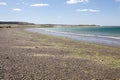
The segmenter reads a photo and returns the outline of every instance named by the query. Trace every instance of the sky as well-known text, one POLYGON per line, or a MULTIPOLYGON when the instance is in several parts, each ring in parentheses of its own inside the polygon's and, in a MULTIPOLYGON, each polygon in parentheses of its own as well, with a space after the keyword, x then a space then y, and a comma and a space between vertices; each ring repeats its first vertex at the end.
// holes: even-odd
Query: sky
POLYGON ((35 23, 40 24, 88 24, 105 25, 111 25, 120 26, 120 0, 0 0, 0 21, 22 21, 35 23))

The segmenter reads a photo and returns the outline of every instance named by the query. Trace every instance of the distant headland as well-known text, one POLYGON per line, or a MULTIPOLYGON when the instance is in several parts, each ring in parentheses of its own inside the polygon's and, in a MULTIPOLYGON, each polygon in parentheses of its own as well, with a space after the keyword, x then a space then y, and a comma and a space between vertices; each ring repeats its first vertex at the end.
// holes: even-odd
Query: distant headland
POLYGON ((10 21, 6 22, 2 21, 0 21, 0 25, 3 24, 11 24, 24 25, 34 25, 34 23, 24 22, 20 22, 14 21, 16 22, 12 21, 14 22, 10 21))
POLYGON ((101 25, 89 24, 82 24, 76 25, 62 24, 38 24, 26 22, 12 21, 0 21, 0 28, 16 28, 18 27, 22 28, 20 27, 24 28, 33 27, 37 28, 42 27, 46 28, 47 27, 94 27, 99 26, 101 25))
POLYGON ((101 25, 89 24, 81 24, 75 25, 63 24, 39 24, 40 26, 47 27, 96 27, 101 25))

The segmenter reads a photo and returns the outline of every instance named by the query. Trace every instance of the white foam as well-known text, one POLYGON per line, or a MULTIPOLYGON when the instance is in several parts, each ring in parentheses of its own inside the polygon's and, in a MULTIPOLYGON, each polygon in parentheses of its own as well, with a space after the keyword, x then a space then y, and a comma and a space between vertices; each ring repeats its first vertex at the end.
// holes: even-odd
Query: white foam
POLYGON ((51 30, 46 30, 44 31, 55 33, 60 33, 65 34, 69 35, 67 34, 80 36, 92 37, 96 37, 107 38, 116 39, 120 40, 120 37, 110 36, 104 36, 100 35, 88 34, 84 34, 76 33, 64 32, 57 31, 51 30))

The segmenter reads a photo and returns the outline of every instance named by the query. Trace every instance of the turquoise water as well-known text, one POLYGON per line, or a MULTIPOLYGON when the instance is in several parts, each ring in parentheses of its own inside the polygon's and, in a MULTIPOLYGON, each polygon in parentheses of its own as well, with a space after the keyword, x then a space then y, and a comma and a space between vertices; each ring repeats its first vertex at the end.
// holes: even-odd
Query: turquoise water
POLYGON ((69 27, 60 28, 62 27, 58 28, 34 28, 28 29, 29 31, 36 32, 41 34, 45 34, 55 36, 61 36, 77 40, 90 42, 94 43, 110 45, 115 46, 120 46, 120 26, 115 26, 107 27, 109 26, 105 26, 103 27, 75 27, 69 28, 71 27, 67 28, 69 27))
POLYGON ((90 35, 103 36, 107 36, 120 37, 120 26, 112 26, 110 27, 91 27, 79 28, 81 27, 73 28, 48 28, 47 30, 55 31, 64 32, 72 33, 81 34, 90 34, 88 35, 92 34, 90 35))

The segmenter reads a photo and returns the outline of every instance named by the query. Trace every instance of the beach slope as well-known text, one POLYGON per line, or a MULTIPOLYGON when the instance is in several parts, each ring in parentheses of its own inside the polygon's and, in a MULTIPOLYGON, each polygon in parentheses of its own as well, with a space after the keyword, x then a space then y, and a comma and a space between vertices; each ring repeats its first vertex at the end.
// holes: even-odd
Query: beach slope
POLYGON ((120 47, 114 47, 102 45, 100 45, 84 42, 72 40, 62 37, 54 37, 52 36, 35 33, 30 32, 23 30, 25 29, 18 28, 20 29, 14 28, 8 29, 2 28, 4 29, 0 29, 0 79, 3 80, 61 80, 59 79, 68 80, 86 80, 107 79, 120 79, 120 47))

